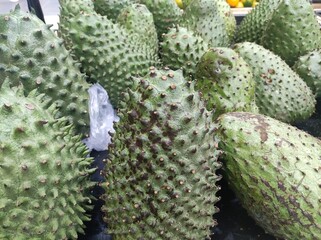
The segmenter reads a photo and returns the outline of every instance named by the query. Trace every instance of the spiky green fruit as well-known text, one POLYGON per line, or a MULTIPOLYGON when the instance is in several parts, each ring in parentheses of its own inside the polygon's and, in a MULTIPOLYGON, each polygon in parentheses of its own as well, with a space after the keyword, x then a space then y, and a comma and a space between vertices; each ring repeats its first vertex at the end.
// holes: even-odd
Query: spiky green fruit
POLYGON ((0 136, 0 174, 1 178, 0 193, 0 239, 8 239, 15 240, 28 239, 39 240, 46 239, 50 240, 77 239, 78 233, 83 233, 84 221, 90 220, 85 211, 90 208, 91 200, 89 191, 93 184, 89 180, 88 175, 93 171, 89 169, 92 160, 87 157, 88 151, 81 141, 80 137, 75 135, 72 125, 68 125, 65 118, 54 119, 55 106, 47 107, 47 103, 44 103, 43 95, 36 96, 35 90, 30 93, 28 97, 24 96, 22 85, 18 88, 10 89, 9 82, 5 82, 0 90, 0 126, 2 130, 0 136))
POLYGON ((291 122, 291 123, 309 118, 314 112, 316 103, 315 98, 311 90, 303 80, 277 55, 261 46, 254 43, 246 42, 242 43, 239 43, 234 46, 234 50, 240 54, 240 55, 251 67, 256 84, 256 103, 261 113, 285 122, 291 122))
POLYGON ((161 44, 160 42, 161 49, 160 53, 163 65, 167 66, 174 70, 182 68, 183 70, 184 76, 194 76, 196 64, 200 59, 203 54, 207 51, 209 47, 207 43, 199 36, 193 32, 183 27, 176 26, 178 27, 172 28, 168 33, 164 35, 161 44))
POLYGON ((140 79, 134 79, 135 87, 124 94, 122 103, 118 113, 121 121, 115 125, 116 132, 113 138, 113 143, 109 150, 109 161, 105 173, 106 179, 104 200, 105 204, 103 208, 110 232, 116 240, 124 239, 128 240, 147 239, 151 240, 162 239, 166 240, 197 239, 203 239, 210 234, 210 227, 214 225, 213 215, 217 210, 214 205, 218 200, 216 193, 219 188, 216 183, 220 177, 214 172, 221 166, 217 160, 219 153, 215 136, 216 126, 212 121, 211 113, 207 111, 198 93, 193 90, 193 86, 184 79, 181 71, 151 69, 150 74, 140 79))
POLYGON ((212 0, 194 0, 186 7, 185 11, 181 20, 181 25, 195 32, 201 36, 211 47, 226 47, 230 44, 230 40, 226 28, 226 24, 224 19, 219 12, 220 12, 216 2, 212 0))
POLYGON ((320 160, 321 152, 321 141, 291 126, 266 116, 256 114, 235 112, 222 115, 218 120, 219 128, 220 146, 224 152, 223 162, 226 178, 242 204, 259 225, 267 232, 281 239, 301 240, 306 239, 319 239, 321 235, 321 217, 320 212, 321 190, 321 164, 320 160))
POLYGON ((215 4, 217 4, 218 12, 219 14, 223 19, 225 23, 225 27, 228 35, 229 37, 230 42, 234 39, 236 30, 236 19, 229 5, 226 1, 227 0, 214 0, 215 4))
POLYGON ((150 51, 154 55, 158 55, 158 38, 157 33, 152 14, 145 5, 139 4, 133 4, 122 9, 116 21, 125 28, 129 32, 131 36, 138 39, 137 41, 143 45, 141 47, 147 49, 145 50, 150 51))
POLYGON ((271 18, 272 14, 278 6, 282 0, 263 0, 245 16, 238 27, 237 32, 235 39, 236 42, 254 42, 260 45, 262 36, 266 27, 268 23, 271 18))
POLYGON ((122 10, 127 7, 136 2, 138 1, 136 0, 97 0, 93 1, 95 11, 99 14, 108 17, 108 19, 115 21, 122 10))
POLYGON ((153 49, 146 47, 141 47, 144 43, 132 35, 123 27, 110 21, 107 17, 99 15, 93 11, 89 12, 80 12, 77 14, 71 14, 67 11, 70 7, 68 1, 61 2, 61 16, 60 26, 64 29, 69 29, 68 32, 61 32, 63 38, 72 43, 71 49, 76 59, 81 62, 83 71, 88 75, 93 82, 98 82, 107 90, 112 104, 116 108, 121 97, 121 92, 131 86, 130 76, 135 75, 142 75, 147 73, 150 66, 158 65, 158 56, 153 49))
POLYGON ((163 35, 161 34, 167 33, 169 29, 177 24, 182 15, 182 11, 180 9, 176 4, 174 0, 137 0, 138 2, 147 6, 147 7, 153 15, 154 20, 159 38, 163 35))
POLYGON ((288 65, 292 66, 299 57, 313 50, 321 47, 321 35, 320 28, 310 1, 304 0, 298 0, 294 1, 290 0, 282 0, 269 21, 263 34, 261 43, 265 48, 269 49, 282 58, 288 65))
POLYGON ((321 97, 321 49, 317 49, 312 51, 307 54, 300 57, 295 63, 293 67, 293 69, 307 84, 317 97, 321 97))
POLYGON ((18 7, 10 13, 0 16, 0 76, 1 74, 0 86, 6 76, 10 77, 12 85, 18 85, 21 81, 24 86, 25 94, 27 94, 34 89, 37 89, 40 93, 44 93, 47 100, 48 106, 55 104, 58 110, 55 117, 59 117, 66 116, 69 122, 74 124, 78 133, 88 133, 89 119, 88 110, 88 91, 89 85, 86 83, 84 75, 80 73, 79 64, 74 61, 69 53, 65 48, 61 39, 57 38, 54 32, 46 25, 34 15, 24 12, 18 7))
POLYGON ((201 58, 196 67, 195 79, 196 79, 195 89, 201 91, 208 110, 213 110, 213 118, 215 119, 223 113, 233 111, 243 111, 256 112, 257 108, 255 104, 255 83, 251 69, 247 63, 233 50, 229 48, 214 48, 207 51, 201 58))

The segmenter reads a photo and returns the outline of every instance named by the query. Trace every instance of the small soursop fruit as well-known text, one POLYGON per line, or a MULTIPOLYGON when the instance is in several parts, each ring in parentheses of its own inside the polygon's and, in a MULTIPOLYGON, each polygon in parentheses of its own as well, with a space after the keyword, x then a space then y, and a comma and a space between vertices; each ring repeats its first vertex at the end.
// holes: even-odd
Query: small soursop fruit
POLYGON ((106 179, 104 201, 105 220, 108 224, 109 232, 113 234, 113 238, 130 240, 145 239, 152 240, 161 239, 165 240, 202 239, 210 235, 210 227, 216 223, 211 216, 219 210, 213 205, 220 199, 215 195, 219 188, 215 183, 221 178, 214 173, 221 166, 217 160, 220 151, 216 149, 218 144, 215 138, 216 125, 211 119, 211 113, 207 111, 198 93, 193 90, 193 86, 184 79, 181 71, 151 69, 150 74, 140 79, 134 79, 135 83, 134 88, 125 93, 119 111, 120 122, 115 125, 116 132, 113 138, 113 143, 110 147, 109 160, 105 173, 106 179))
POLYGON ((321 199, 321 164, 320 160, 321 152, 321 141, 296 128, 266 116, 257 114, 235 112, 224 114, 218 119, 219 127, 220 146, 224 153, 223 167, 227 180, 246 210, 265 231, 281 239, 301 240, 306 239, 320 239, 321 231, 320 203, 321 199))
POLYGON ((304 55, 313 50, 321 47, 321 35, 320 28, 310 1, 304 0, 298 0, 294 1, 290 0, 282 0, 269 21, 262 37, 261 45, 279 55, 288 65, 292 66, 297 59, 301 56, 304 55))
POLYGON ((195 88, 202 92, 203 97, 206 102, 207 109, 213 111, 213 118, 215 119, 222 113, 233 111, 243 111, 256 112, 257 108, 255 104, 255 83, 251 69, 249 66, 236 52, 229 48, 215 48, 207 51, 202 57, 196 67, 196 72, 195 76, 196 80, 195 88))
POLYGON ((315 93, 316 97, 321 97, 321 49, 317 49, 312 51, 307 54, 300 57, 296 62, 293 67, 293 70, 304 80, 314 93, 315 93))
POLYGON ((203 54, 208 50, 209 46, 201 37, 197 35, 192 31, 187 30, 186 28, 177 26, 176 28, 172 28, 168 33, 164 35, 160 44, 161 48, 160 54, 163 64, 174 70, 181 68, 183 69, 184 75, 186 77, 190 76, 194 76, 196 64, 200 59, 203 54))
POLYGON ((84 221, 90 220, 85 211, 91 207, 91 197, 89 191, 93 184, 89 180, 88 176, 93 170, 89 169, 92 160, 87 157, 88 151, 81 141, 80 136, 74 135, 73 127, 63 118, 54 119, 55 106, 47 107, 47 103, 43 103, 43 95, 36 96, 35 90, 30 93, 28 97, 24 97, 22 87, 10 89, 9 82, 4 82, 0 91, 0 126, 1 130, 0 139, 0 174, 1 178, 0 193, 0 239, 19 240, 23 239, 46 240, 77 239, 78 233, 83 233, 84 221))
POLYGON ((238 27, 236 37, 236 42, 254 42, 260 44, 263 33, 273 13, 278 6, 282 0, 261 0, 259 4, 248 13, 243 19, 238 27))
POLYGON ((239 53, 242 58, 251 66, 254 78, 256 82, 256 103, 261 113, 285 122, 294 123, 294 122, 304 120, 310 117, 314 113, 316 101, 311 90, 303 80, 278 56, 261 46, 254 43, 245 42, 243 43, 239 43, 234 46, 234 50, 239 53))
POLYGON ((107 16, 107 18, 113 21, 115 21, 122 10, 127 7, 136 2, 138 1, 136 0, 94 0, 93 2, 95 11, 99 14, 105 16, 107 16))
POLYGON ((0 75, 3 77, 0 80, 0 86, 6 76, 10 77, 12 85, 17 85, 21 82, 24 86, 25 94, 27 94, 34 89, 37 89, 39 93, 44 93, 47 100, 48 106, 52 104, 56 104, 58 110, 56 117, 66 116, 69 122, 74 124, 78 133, 88 134, 89 118, 87 109, 89 96, 87 91, 89 87, 79 69, 79 64, 74 61, 69 53, 63 45, 63 41, 55 36, 53 31, 33 14, 26 13, 17 7, 13 12, 0 16, 0 75))

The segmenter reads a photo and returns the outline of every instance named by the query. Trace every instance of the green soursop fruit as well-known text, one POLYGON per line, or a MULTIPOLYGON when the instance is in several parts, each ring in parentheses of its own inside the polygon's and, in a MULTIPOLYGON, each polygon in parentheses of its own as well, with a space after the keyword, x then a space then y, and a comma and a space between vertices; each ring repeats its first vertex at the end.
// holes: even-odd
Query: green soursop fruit
POLYGON ((238 42, 254 42, 260 45, 262 36, 267 25, 273 13, 278 6, 282 0, 261 0, 259 4, 248 13, 243 19, 238 27, 236 36, 235 41, 238 42))
POLYGON ((213 114, 214 120, 223 113, 234 111, 242 111, 257 112, 258 110, 255 104, 255 83, 251 69, 249 66, 236 52, 229 48, 215 48, 207 51, 202 57, 196 67, 196 72, 195 76, 196 80, 195 89, 201 91, 208 110, 214 110, 213 114))
POLYGON ((229 5, 226 1, 227 0, 214 0, 214 1, 217 5, 219 15, 222 17, 225 22, 225 24, 226 30, 230 40, 231 41, 233 40, 235 35, 236 29, 236 19, 229 5))
POLYGON ((167 33, 169 29, 170 28, 177 24, 182 15, 182 12, 175 2, 175 0, 137 0, 138 2, 147 6, 147 7, 153 15, 154 20, 159 38, 161 37, 163 33, 167 33))
MULTIPOLYGON (((142 47, 143 43, 133 36, 124 28, 118 24, 114 24, 106 17, 93 12, 81 12, 77 14, 70 14, 68 10, 70 6, 68 1, 61 1, 61 16, 60 26, 63 26, 62 29, 70 29, 67 33, 62 32, 62 37, 72 43, 72 52, 76 58, 81 62, 83 70, 93 82, 99 82, 107 91, 110 97, 111 102, 115 108, 117 107, 121 92, 131 86, 130 76, 134 75, 143 75, 147 73, 150 66, 158 65, 158 56, 155 52, 155 49, 150 49, 147 47, 142 47)), ((80 0, 77 1, 81 4, 80 0)))
POLYGON ((24 86, 26 95, 35 88, 41 93, 44 93, 47 100, 48 105, 55 104, 58 110, 55 117, 67 117, 69 122, 74 124, 78 133, 88 133, 89 117, 87 110, 88 106, 88 91, 89 85, 86 83, 84 75, 80 73, 79 64, 74 61, 69 53, 63 45, 63 41, 57 37, 53 31, 33 14, 26 13, 18 7, 13 12, 0 16, 0 76, 1 74, 0 86, 6 76, 10 77, 12 85, 18 85, 21 81, 24 86))
POLYGON ((309 118, 314 113, 316 101, 311 90, 303 80, 277 55, 261 46, 254 43, 245 42, 243 43, 239 43, 234 46, 234 50, 239 53, 242 58, 251 66, 254 78, 256 82, 256 103, 259 109, 260 113, 264 114, 282 121, 291 123, 309 118))
POLYGON ((260 226, 279 239, 297 240, 308 239, 320 239, 321 233, 321 217, 320 212, 321 190, 321 164, 320 160, 321 152, 321 141, 296 128, 269 117, 257 114, 235 112, 224 114, 218 119, 219 127, 220 146, 224 153, 223 168, 227 180, 244 207, 260 226))
POLYGON ((307 84, 317 97, 321 97, 321 49, 317 49, 312 51, 307 54, 300 57, 296 62, 293 67, 293 69, 307 84))
POLYGON ((85 211, 91 208, 91 202, 90 189, 93 185, 87 176, 94 170, 89 169, 92 160, 87 157, 88 151, 81 141, 80 137, 75 135, 72 125, 68 125, 65 118, 54 119, 55 106, 47 107, 47 103, 44 104, 42 95, 36 96, 33 90, 28 97, 24 96, 22 85, 9 89, 9 82, 5 81, 0 90, 0 126, 2 130, 0 134, 0 174, 1 178, 0 193, 0 239, 20 240, 22 239, 43 240, 77 239, 78 233, 84 233, 84 222, 90 220, 85 211))
POLYGON ((181 68, 183 69, 184 75, 185 77, 190 76, 194 76, 196 64, 200 59, 203 54, 208 50, 209 46, 201 37, 197 35, 192 31, 185 29, 187 28, 177 26, 176 28, 172 28, 168 33, 164 35, 161 44, 160 42, 161 49, 160 53, 163 64, 174 70, 181 68))
POLYGON ((312 6, 308 0, 298 0, 294 1, 290 0, 282 0, 280 4, 274 12, 271 19, 267 25, 263 35, 261 45, 279 55, 288 65, 292 66, 297 59, 301 56, 304 55, 313 50, 321 47, 321 36, 320 27, 317 20, 312 6))
POLYGON ((150 74, 143 78, 135 79, 135 87, 124 94, 118 114, 121 121, 115 125, 116 132, 113 138, 113 143, 109 149, 109 160, 105 173, 106 179, 104 200, 105 204, 103 208, 110 232, 116 240, 124 239, 129 240, 145 239, 152 240, 176 240, 203 239, 210 235, 210 227, 216 224, 212 217, 218 210, 214 205, 219 199, 216 195, 219 188, 215 183, 221 178, 214 173, 221 166, 217 160, 220 151, 216 149, 218 144, 215 138, 216 125, 212 121, 211 112, 207 111, 198 93, 193 90, 193 86, 184 79, 181 71, 151 69, 150 74))
POLYGON ((94 0, 93 2, 95 11, 99 14, 108 17, 108 19, 115 21, 122 10, 127 7, 136 2, 138 1, 136 0, 94 0))
POLYGON ((152 14, 145 5, 139 4, 132 4, 121 11, 116 21, 121 25, 134 37, 138 38, 138 42, 142 42, 142 47, 147 49, 151 51, 153 55, 158 55, 158 40, 157 33, 152 14))
POLYGON ((194 0, 186 8, 182 18, 180 24, 190 30, 198 34, 212 47, 227 47, 230 43, 229 35, 226 28, 226 24, 224 19, 219 12, 220 12, 216 2, 212 0, 194 0))

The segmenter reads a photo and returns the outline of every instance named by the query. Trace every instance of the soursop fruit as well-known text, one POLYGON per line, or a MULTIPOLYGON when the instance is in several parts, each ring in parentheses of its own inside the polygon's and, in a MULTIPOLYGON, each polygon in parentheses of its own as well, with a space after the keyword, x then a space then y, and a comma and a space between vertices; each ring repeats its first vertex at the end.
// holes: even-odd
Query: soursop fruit
POLYGON ((207 51, 209 47, 207 43, 199 36, 193 32, 183 27, 178 26, 171 29, 168 33, 164 35, 161 44, 160 42, 161 49, 160 53, 163 65, 167 66, 171 69, 176 70, 182 68, 185 77, 190 77, 194 76, 195 72, 195 68, 197 63, 205 52, 207 51))
POLYGON ((95 11, 99 14, 105 16, 107 16, 109 20, 115 21, 118 17, 118 16, 123 9, 137 2, 137 0, 94 0, 93 2, 95 11))
POLYGON ((273 14, 267 25, 262 37, 261 45, 279 55, 288 65, 292 66, 297 59, 301 56, 304 55, 313 50, 321 47, 321 35, 320 28, 310 1, 304 0, 298 0, 294 1, 290 0, 282 0, 273 14))
POLYGON ((0 193, 0 239, 20 240, 25 239, 39 240, 46 239, 50 240, 77 239, 78 233, 83 233, 84 222, 90 220, 85 211, 91 208, 92 198, 89 191, 93 185, 88 177, 93 171, 90 167, 91 159, 87 157, 88 151, 81 141, 80 136, 74 135, 73 126, 68 124, 65 118, 54 119, 56 105, 48 108, 47 100, 41 95, 36 95, 36 90, 31 91, 29 95, 25 97, 22 85, 10 89, 9 84, 9 79, 7 79, 0 90, 0 126, 1 130, 0 137, 0 174, 1 178, 0 193))
POLYGON ((250 66, 233 50, 229 48, 214 48, 207 51, 201 58, 196 67, 195 79, 196 79, 195 89, 201 91, 208 110, 213 110, 213 118, 215 119, 223 113, 233 111, 243 111, 256 112, 257 108, 255 104, 255 83, 250 66))
POLYGON ((278 6, 282 0, 261 0, 259 4, 248 13, 243 19, 238 27, 237 32, 235 39, 236 42, 254 42, 260 45, 262 36, 267 25, 272 16, 272 14, 278 6))
POLYGON ((320 160, 321 152, 321 141, 298 129, 287 124, 263 115, 240 112, 223 114, 218 120, 219 125, 218 134, 221 141, 219 145, 224 152, 223 159, 223 169, 227 180, 246 210, 264 230, 280 239, 300 240, 305 239, 320 239, 321 233, 321 218, 320 214, 321 184, 321 164, 320 160))
MULTIPOLYGON (((118 24, 113 23, 106 17, 98 14, 93 10, 81 11, 78 13, 69 12, 71 1, 61 0, 61 12, 60 25, 62 30, 68 29, 68 31, 62 31, 61 34, 66 41, 72 43, 71 49, 76 59, 81 62, 83 71, 87 74, 92 82, 98 82, 108 91, 112 105, 116 108, 121 97, 120 95, 122 91, 131 86, 130 76, 135 75, 143 75, 147 73, 150 66, 158 65, 158 56, 155 52, 155 49, 151 49, 147 47, 142 47, 143 43, 137 37, 133 37, 125 28, 118 24)), ((78 4, 82 4, 82 0, 78 0, 78 4)))
POLYGON ((135 87, 124 94, 118 114, 121 121, 115 125, 116 132, 113 138, 113 143, 109 149, 109 161, 105 173, 106 179, 103 211, 105 212, 105 219, 108 224, 109 232, 113 235, 113 239, 123 239, 130 240, 145 239, 152 240, 161 239, 165 240, 202 239, 210 235, 210 227, 216 224, 212 217, 218 210, 214 205, 220 199, 215 195, 219 188, 215 183, 221 178, 214 173, 221 166, 217 159, 220 152, 217 148, 218 144, 215 137, 216 125, 212 120, 211 112, 207 111, 199 94, 193 90, 193 83, 188 82, 184 79, 181 71, 173 71, 168 69, 160 70, 151 67, 149 75, 141 78, 135 78, 135 87))
POLYGON ((44 94, 48 105, 45 107, 55 104, 58 110, 55 117, 59 117, 66 116, 69 122, 74 124, 78 133, 88 133, 89 117, 87 110, 88 106, 88 92, 89 84, 86 82, 85 77, 79 70, 79 64, 74 61, 69 53, 63 45, 63 41, 57 37, 53 31, 33 14, 26 13, 18 7, 14 11, 0 16, 0 74, 2 79, 0 79, 0 86, 6 77, 11 78, 11 85, 18 85, 22 82, 26 94, 35 89, 44 94))
POLYGON ((190 30, 198 34, 212 47, 228 47, 230 43, 229 35, 227 31, 225 19, 221 15, 218 7, 216 2, 212 0, 193 0, 187 7, 180 22, 181 26, 185 27, 190 30))
POLYGON ((314 95, 310 88, 307 85, 281 58, 263 47, 254 43, 245 42, 243 43, 239 43, 234 46, 234 50, 240 54, 240 55, 251 67, 256 84, 256 103, 261 113, 285 122, 292 123, 309 118, 314 112, 316 103, 314 95))
POLYGON ((317 97, 321 97, 321 49, 317 49, 312 51, 307 54, 300 57, 295 63, 293 67, 293 69, 307 84, 317 97))

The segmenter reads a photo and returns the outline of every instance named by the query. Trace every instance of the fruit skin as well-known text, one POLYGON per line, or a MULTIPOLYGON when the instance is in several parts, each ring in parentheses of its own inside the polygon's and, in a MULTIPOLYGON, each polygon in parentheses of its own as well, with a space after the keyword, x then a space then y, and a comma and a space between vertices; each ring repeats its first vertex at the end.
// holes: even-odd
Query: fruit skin
POLYGON ((238 0, 227 0, 227 4, 228 3, 230 7, 237 7, 240 1, 238 0))
POLYGON ((307 54, 300 57, 295 63, 293 67, 293 70, 304 80, 314 93, 317 97, 321 97, 321 49, 317 49, 312 51, 307 54))
MULTIPOLYGON (((93 7, 77 13, 68 11, 73 5, 68 1, 61 1, 61 18, 60 25, 62 30, 69 29, 68 31, 62 31, 61 35, 67 42, 72 43, 71 48, 75 58, 81 62, 83 71, 87 74, 92 82, 99 82, 108 92, 112 105, 116 108, 121 97, 121 92, 131 86, 130 76, 142 75, 146 74, 150 66, 157 65, 159 60, 157 54, 155 54, 155 49, 149 47, 148 43, 134 36, 123 27, 110 21, 107 17, 99 15, 93 11, 93 7)), ((78 5, 82 2, 78 0, 78 5)))
POLYGON ((261 46, 254 43, 246 42, 240 43, 234 45, 233 49, 251 66, 254 78, 256 82, 256 103, 261 113, 285 122, 292 123, 309 118, 314 112, 316 103, 315 98, 311 90, 303 80, 277 55, 261 46))
POLYGON ((263 33, 271 17, 273 12, 277 7, 282 0, 262 0, 260 4, 250 11, 243 19, 238 27, 237 35, 236 33, 235 38, 235 42, 254 42, 260 44, 263 33))
POLYGON ((55 105, 49 107, 43 95, 37 95, 35 89, 25 98, 22 85, 9 89, 9 83, 13 79, 7 79, 3 84, 0 90, 0 126, 1 130, 0 171, 1 178, 0 193, 0 239, 10 239, 14 240, 29 239, 37 240, 46 239, 50 240, 77 239, 78 233, 83 233, 84 221, 90 220, 85 211, 91 207, 92 198, 89 191, 93 185, 88 177, 95 169, 90 169, 91 159, 86 157, 89 152, 82 142, 80 136, 75 135, 73 126, 68 124, 65 118, 54 119, 55 105))
POLYGON ((193 77, 195 73, 195 68, 197 63, 205 52, 207 51, 209 47, 207 43, 199 36, 193 32, 183 27, 177 26, 176 28, 172 28, 167 34, 163 35, 163 39, 161 43, 160 42, 161 49, 160 53, 163 64, 164 65, 174 70, 182 68, 185 77, 193 77))
POLYGON ((189 30, 193 31, 197 34, 201 36, 211 47, 225 47, 229 46, 230 42, 230 38, 227 30, 226 23, 224 19, 221 15, 217 4, 212 0, 194 0, 187 6, 185 10, 182 18, 180 22, 180 25, 187 28, 189 30))
POLYGON ((124 239, 128 240, 147 239, 152 240, 157 239, 172 240, 191 239, 203 239, 210 235, 210 227, 216 223, 211 216, 219 210, 213 206, 220 199, 215 195, 219 188, 215 183, 221 178, 214 173, 221 166, 217 159, 220 152, 217 148, 215 133, 216 126, 211 119, 211 113, 205 109, 204 103, 197 92, 193 90, 193 83, 189 83, 184 79, 181 71, 173 71, 168 69, 158 70, 152 67, 149 74, 142 78, 135 78, 135 87, 125 93, 118 114, 121 120, 115 124, 116 133, 113 137, 113 143, 109 149, 109 160, 104 173, 106 178, 105 191, 105 205, 103 209, 110 232, 115 240, 124 239))
POLYGON ((213 110, 213 118, 215 119, 223 113, 233 111, 252 111, 256 112, 257 108, 255 104, 255 83, 250 66, 233 50, 229 48, 214 48, 208 50, 201 58, 196 67, 195 79, 196 79, 195 89, 196 89, 202 92, 203 99, 205 100, 207 109, 211 111, 213 110))
POLYGON ((320 176, 321 162, 320 164, 321 141, 296 128, 266 116, 257 114, 235 112, 222 115, 218 120, 218 135, 221 141, 219 146, 224 151, 223 160, 223 169, 227 180, 243 206, 256 222, 269 233, 281 239, 299 240, 304 239, 319 239, 321 235, 321 218, 319 208, 321 199, 320 176))
POLYGON ((136 0, 94 0, 93 3, 95 11, 99 14, 105 16, 109 19, 115 22, 118 17, 118 16, 123 9, 137 2, 136 0))
POLYGON ((313 50, 321 47, 321 36, 320 27, 317 20, 312 6, 308 0, 299 0, 295 1, 287 0, 282 0, 280 4, 274 12, 268 24, 267 25, 262 37, 261 43, 265 48, 269 49, 282 58, 289 66, 293 66, 294 62, 301 56, 313 50))
POLYGON ((0 86, 7 75, 12 80, 11 85, 16 86, 23 82, 25 93, 26 94, 36 88, 40 93, 44 93, 47 101, 47 107, 53 104, 57 105, 57 110, 55 117, 59 118, 63 116, 67 117, 68 121, 74 124, 78 133, 87 134, 89 125, 88 104, 88 85, 83 74, 79 71, 79 64, 73 60, 70 54, 65 48, 61 39, 57 38, 53 32, 40 20, 35 15, 27 13, 17 7, 14 11, 0 16, 0 30, 1 34, 0 41, 0 74, 2 78, 0 81, 0 86))

